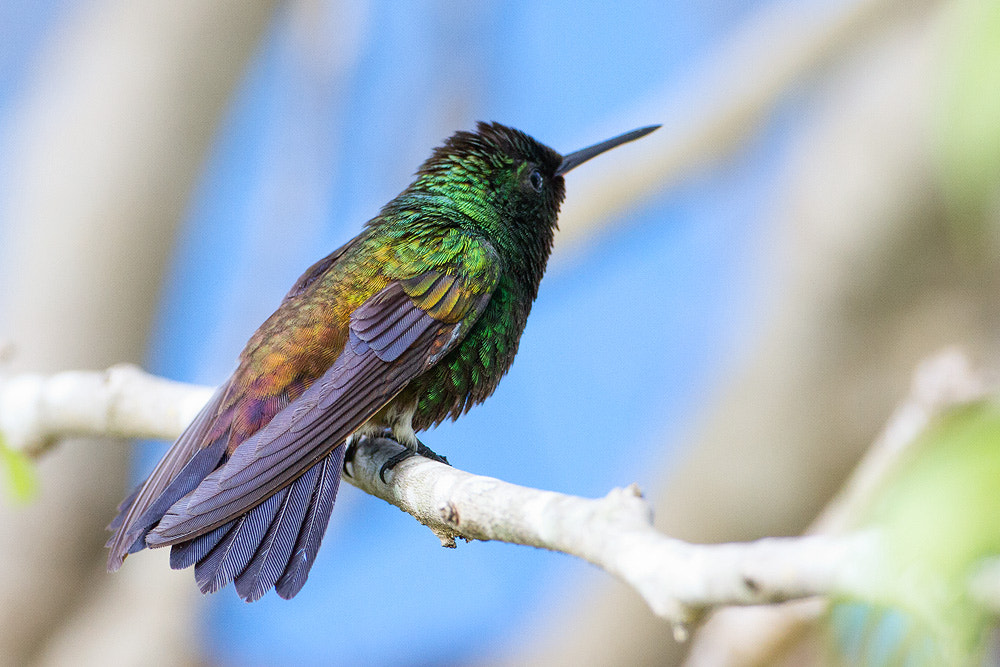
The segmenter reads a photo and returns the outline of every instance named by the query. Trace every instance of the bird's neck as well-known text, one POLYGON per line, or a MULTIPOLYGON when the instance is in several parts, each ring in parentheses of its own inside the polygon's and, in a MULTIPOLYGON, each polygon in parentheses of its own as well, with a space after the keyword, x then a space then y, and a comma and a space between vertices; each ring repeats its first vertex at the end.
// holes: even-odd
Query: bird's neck
POLYGON ((485 201, 480 197, 450 191, 440 192, 430 189, 419 189, 411 188, 400 195, 384 208, 379 218, 388 218, 405 225, 416 234, 430 234, 458 228, 485 239, 496 249, 500 258, 502 272, 510 277, 510 283, 533 300, 537 293, 552 247, 555 225, 485 201))

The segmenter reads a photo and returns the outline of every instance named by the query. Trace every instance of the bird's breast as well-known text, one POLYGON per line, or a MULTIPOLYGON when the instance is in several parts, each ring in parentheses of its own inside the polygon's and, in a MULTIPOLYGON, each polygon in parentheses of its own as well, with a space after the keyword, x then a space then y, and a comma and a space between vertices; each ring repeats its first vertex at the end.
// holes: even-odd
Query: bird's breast
POLYGON ((419 431, 441 422, 448 418, 455 419, 491 395, 513 362, 531 305, 531 298, 518 298, 517 292, 501 282, 481 316, 472 326, 462 342, 435 365, 413 380, 401 396, 400 400, 417 400, 417 409, 413 419, 413 427, 419 431))

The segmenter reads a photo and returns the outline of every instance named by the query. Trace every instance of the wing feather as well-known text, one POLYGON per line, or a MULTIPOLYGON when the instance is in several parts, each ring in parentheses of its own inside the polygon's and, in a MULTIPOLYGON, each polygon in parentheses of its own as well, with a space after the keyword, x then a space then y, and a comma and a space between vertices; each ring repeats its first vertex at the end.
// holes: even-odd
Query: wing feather
MULTIPOLYGON (((415 341, 406 355, 391 362, 382 361, 372 347, 359 356, 350 344, 327 373, 253 436, 241 444, 226 463, 208 476, 191 494, 172 506, 146 540, 149 546, 161 546, 186 541, 199 534, 209 531, 246 511, 292 481, 338 445, 380 409, 422 370, 428 356, 427 351, 437 335, 449 336, 454 325, 443 325, 421 311, 421 318, 413 327, 419 328, 415 341), (311 407, 304 411, 294 409, 293 405, 300 400, 311 407), (360 363, 355 363, 358 356, 364 357, 360 363)), ((383 341, 374 336, 371 343, 377 345, 383 341)))
POLYGON ((108 527, 116 531, 105 545, 110 548, 108 560, 108 571, 115 571, 120 568, 126 555, 142 548, 142 541, 153 522, 135 521, 149 515, 148 510, 155 504, 165 504, 164 510, 194 488, 217 465, 222 454, 217 447, 204 456, 199 449, 213 425, 229 383, 218 389, 137 491, 119 506, 119 513, 108 527))

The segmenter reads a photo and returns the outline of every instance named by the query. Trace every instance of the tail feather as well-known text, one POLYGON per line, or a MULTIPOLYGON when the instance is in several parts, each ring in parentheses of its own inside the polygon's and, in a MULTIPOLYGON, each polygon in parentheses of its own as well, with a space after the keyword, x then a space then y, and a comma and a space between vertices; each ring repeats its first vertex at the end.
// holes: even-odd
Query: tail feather
POLYGON ((320 468, 315 490, 287 566, 275 585, 275 589, 279 596, 285 599, 290 599, 298 593, 306 581, 326 530, 339 487, 340 477, 344 457, 345 447, 341 445, 335 449, 319 464, 320 468))
MULTIPOLYGON (((307 579, 326 530, 338 490, 345 448, 341 444, 288 485, 240 516, 224 524, 171 547, 170 566, 174 569, 194 568, 196 581, 204 593, 215 592, 233 581, 240 597, 249 602, 260 598, 273 587, 281 597, 288 599, 297 594, 307 579)), ((121 504, 109 527, 114 534, 108 542, 110 571, 119 568, 126 555, 157 544, 148 535, 170 513, 183 513, 194 489, 215 470, 228 460, 227 447, 231 440, 233 409, 220 407, 226 387, 222 387, 205 407, 144 483, 137 486, 121 504)))
POLYGON ((214 593, 226 585, 245 569, 274 518, 279 506, 283 501, 288 492, 287 488, 271 496, 239 518, 221 541, 202 559, 195 566, 195 578, 203 593, 214 593))
MULTIPOLYGON (((141 491, 145 483, 139 483, 121 503, 117 506, 117 513, 113 520, 108 525, 106 529, 113 533, 117 533, 124 523, 126 515, 141 491)), ((106 542, 105 547, 110 547, 116 538, 114 534, 106 542)))
POLYGON ((235 580, 236 591, 245 601, 250 602, 257 600, 273 586, 286 569, 299 533, 316 489, 320 465, 311 468, 294 482, 249 565, 235 580))
POLYGON ((170 560, 171 569, 184 569, 194 565, 201 560, 222 540, 237 521, 235 519, 203 535, 183 543, 176 544, 171 547, 170 560))

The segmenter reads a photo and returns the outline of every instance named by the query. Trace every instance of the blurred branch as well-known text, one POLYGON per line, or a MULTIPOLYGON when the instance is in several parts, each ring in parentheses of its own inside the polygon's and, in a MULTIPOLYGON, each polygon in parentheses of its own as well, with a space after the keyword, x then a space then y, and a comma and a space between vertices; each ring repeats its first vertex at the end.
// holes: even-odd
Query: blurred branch
MULTIPOLYGON (((272 0, 258 2, 181 0, 160 3, 93 0, 86 2, 25 3, 16 15, 4 10, 4 29, 31 37, 4 62, 18 72, 18 86, 3 85, 3 149, 0 158, 0 228, 0 337, 15 338, 19 349, 10 367, 51 373, 66 368, 103 368, 114 362, 145 358, 176 233, 191 214, 191 198, 239 87, 283 3, 272 0)), ((127 483, 127 450, 93 441, 63 443, 58 454, 37 467, 42 483, 34 503, 12 507, 0 502, 0 661, 4 664, 58 665, 145 664, 152 660, 163 666, 195 663, 199 647, 197 597, 169 575, 133 579, 143 568, 116 579, 99 577, 101 529, 127 483)), ((5 404, 10 400, 29 409, 43 409, 44 403, 20 404, 25 395, 18 391, 5 400, 4 420, 33 428, 34 420, 5 404)), ((44 419, 67 419, 73 412, 61 411, 44 419)), ((167 412, 175 408, 166 403, 155 408, 167 412)))
MULTIPOLYGON (((835 497, 806 533, 812 536, 833 536, 845 534, 903 455, 936 416, 958 405, 983 398, 987 393, 987 383, 982 376, 974 371, 966 355, 960 349, 948 348, 925 360, 915 371, 908 397, 896 410, 876 441, 860 462, 840 493, 835 497)), ((827 605, 818 601, 803 601, 783 606, 763 609, 723 609, 714 614, 697 633, 686 663, 690 667, 721 664, 737 666, 746 665, 773 664, 780 649, 806 625, 816 621, 825 611, 827 605)), ((974 597, 988 608, 1000 609, 1000 565, 986 564, 970 581, 974 597)))
POLYGON ((863 507, 869 505, 873 495, 900 457, 937 416, 959 405, 982 399, 988 395, 988 384, 982 376, 974 371, 968 358, 962 350, 952 347, 941 351, 923 361, 914 372, 908 396, 896 410, 873 445, 864 456, 843 488, 809 529, 808 534, 827 534, 848 529, 863 507))
MULTIPOLYGON (((758 13, 742 23, 710 59, 699 65, 682 83, 673 83, 628 114, 631 124, 663 123, 663 128, 634 149, 605 156, 603 170, 580 170, 569 186, 572 192, 561 212, 557 256, 577 246, 619 219, 622 212, 674 187, 679 181, 730 155, 758 133, 793 86, 846 53, 860 41, 882 30, 893 16, 919 10, 922 3, 898 3, 891 0, 859 0, 821 4, 787 1, 766 4, 758 13)), ((609 135, 622 130, 617 126, 600 130, 609 135)))

